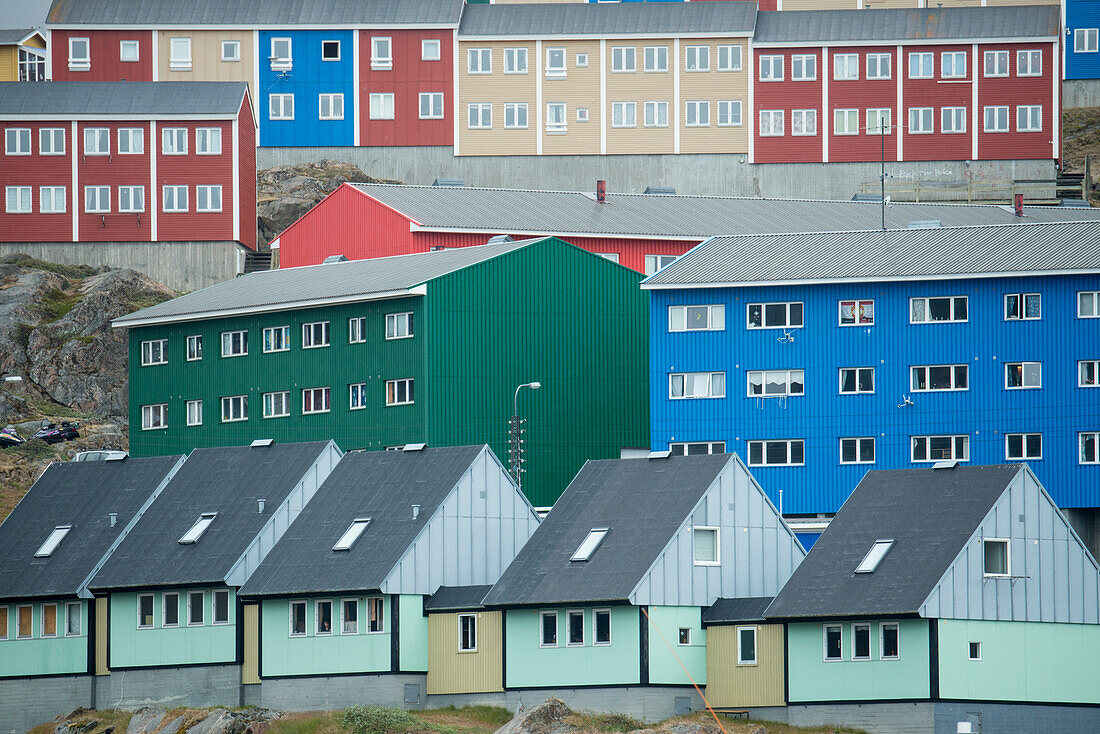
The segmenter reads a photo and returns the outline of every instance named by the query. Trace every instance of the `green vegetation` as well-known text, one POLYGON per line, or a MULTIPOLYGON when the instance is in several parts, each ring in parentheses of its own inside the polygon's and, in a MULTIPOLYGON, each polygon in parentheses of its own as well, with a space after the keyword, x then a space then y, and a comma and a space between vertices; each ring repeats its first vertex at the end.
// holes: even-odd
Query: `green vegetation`
POLYGON ((339 722, 347 729, 355 734, 403 734, 417 728, 418 720, 406 710, 378 705, 371 704, 352 706, 344 711, 339 722))
POLYGON ((2 263, 11 264, 26 268, 41 270, 58 274, 70 280, 80 280, 96 274, 101 271, 94 267, 82 265, 69 265, 46 262, 24 254, 20 253, 3 258, 2 263))
MULTIPOLYGON (((108 734, 112 732, 125 732, 133 712, 114 710, 93 711, 78 709, 67 721, 72 729, 78 730, 85 734, 108 734)), ((28 734, 53 734, 56 724, 51 722, 39 725, 29 730, 28 734)))
POLYGON ((567 722, 585 731, 606 732, 626 732, 647 727, 644 723, 624 714, 616 713, 595 713, 588 712, 576 714, 566 718, 567 722))
POLYGON ((513 718, 513 713, 500 706, 482 705, 471 705, 458 707, 452 705, 446 707, 418 712, 420 716, 434 717, 442 715, 455 715, 469 718, 475 721, 496 726, 502 726, 513 718))
POLYGON ((44 294, 42 299, 30 307, 40 318, 42 324, 49 324, 58 321, 71 311, 82 298, 79 293, 63 291, 59 289, 52 289, 44 294))

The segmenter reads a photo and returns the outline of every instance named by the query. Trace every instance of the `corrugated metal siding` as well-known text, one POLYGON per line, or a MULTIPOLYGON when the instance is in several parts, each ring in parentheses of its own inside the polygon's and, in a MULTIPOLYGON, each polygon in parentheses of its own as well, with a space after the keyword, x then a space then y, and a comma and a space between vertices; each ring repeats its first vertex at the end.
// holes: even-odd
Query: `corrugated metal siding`
MULTIPOLYGON (((148 125, 146 123, 146 154, 156 154, 156 191, 146 193, 146 212, 141 218, 144 223, 148 223, 151 206, 156 205, 158 209, 158 240, 234 240, 233 221, 233 191, 238 172, 233 169, 233 141, 231 120, 214 121, 157 122, 157 140, 149 141, 148 125), (188 184, 188 211, 184 213, 164 213, 163 208, 163 186, 188 184), (196 149, 196 129, 200 127, 216 127, 221 130, 222 153, 218 155, 198 155, 196 149), (164 155, 162 143, 162 130, 167 127, 187 129, 188 155, 164 155), (220 185, 222 189, 221 211, 206 213, 197 211, 197 185, 220 185)), ((81 215, 81 239, 88 239, 87 232, 102 232, 101 238, 112 240, 110 224, 112 218, 131 218, 137 215, 108 215, 109 227, 105 229, 100 228, 99 215, 81 215)), ((112 191, 112 211, 117 211, 117 191, 112 191)), ((251 216, 241 219, 242 233, 248 226, 251 216)), ((143 179, 148 188, 149 174, 147 168, 143 179)), ((80 165, 82 179, 85 166, 83 160, 80 165)))
POLYGON ((503 662, 502 613, 498 611, 475 612, 477 619, 477 650, 459 652, 459 613, 438 613, 428 615, 428 645, 429 659, 427 679, 427 691, 428 695, 495 692, 502 691, 502 666, 503 662))
POLYGON ((784 641, 782 625, 759 625, 739 625, 756 627, 757 665, 738 665, 737 625, 707 627, 707 682, 705 694, 712 707, 784 706, 784 641))
POLYGON ((51 30, 50 35, 50 53, 52 57, 52 81, 153 81, 152 32, 147 30, 100 30, 80 29, 76 30, 51 30), (74 37, 89 38, 89 71, 70 71, 68 63, 69 39, 74 37), (120 40, 137 40, 139 44, 139 62, 121 62, 120 57, 120 40))
MULTIPOLYGON (((34 215, 7 213, 6 207, 0 211, 0 240, 9 242, 46 241, 72 241, 72 210, 73 202, 72 179, 72 158, 74 154, 82 157, 82 140, 72 141, 72 122, 62 120, 57 122, 17 122, 4 124, 4 128, 27 128, 31 129, 32 155, 18 158, 5 156, 0 181, 5 186, 30 186, 34 215), (64 186, 66 194, 65 214, 41 214, 41 186, 64 186), (63 128, 66 147, 64 156, 40 155, 40 132, 41 128, 63 128)), ((116 188, 111 199, 118 198, 116 188)), ((81 197, 80 206, 82 211, 84 201, 81 197)), ((111 142, 117 143, 117 135, 111 142)))
POLYGON ((238 116, 238 184, 241 190, 239 204, 240 242, 254 250, 257 245, 257 213, 256 134, 254 115, 255 100, 247 98, 242 100, 238 116))
POLYGON ((259 666, 259 615, 260 605, 255 603, 243 605, 243 636, 244 642, 243 651, 241 681, 243 685, 260 683, 259 666))
MULTIPOLYGON (((77 195, 72 190, 71 178, 66 182, 67 210, 71 218, 73 206, 77 206, 80 241, 138 241, 151 239, 151 209, 155 200, 149 188, 150 155, 159 154, 159 141, 151 141, 148 122, 84 121, 77 123, 77 140, 71 140, 71 124, 65 124, 67 144, 74 147, 66 152, 78 151, 77 195), (145 191, 145 213, 119 213, 119 185, 141 186, 145 191), (110 214, 86 213, 85 187, 109 185, 110 214), (118 132, 119 128, 141 128, 144 146, 144 154, 124 155, 118 154, 118 132), (105 128, 109 130, 109 155, 84 155, 84 134, 88 128, 105 128)), ((182 217, 200 222, 212 215, 193 214, 193 210, 182 217)), ((200 234, 196 233, 186 239, 204 239, 200 234)), ((192 165, 190 156, 179 156, 188 160, 188 166, 192 165)), ((37 149, 38 140, 32 142, 32 147, 37 149)), ((224 236, 209 239, 232 239, 224 236)), ((210 183, 229 183, 216 180, 210 183)))
MULTIPOLYGON (((450 29, 416 30, 359 30, 359 84, 356 102, 360 110, 360 146, 394 145, 411 146, 425 145, 432 146, 452 145, 454 128, 452 41, 453 35, 450 29), (392 68, 384 70, 371 70, 371 36, 391 37, 392 68), (372 120, 370 116, 369 93, 394 93, 394 120, 372 120), (438 119, 420 119, 419 93, 443 93, 443 117, 438 119), (439 40, 440 61, 423 61, 421 41, 425 39, 439 40)), ((345 104, 350 105, 351 100, 345 97, 345 104)))
POLYGON ((790 162, 819 162, 823 161, 822 132, 826 129, 822 114, 822 94, 823 86, 822 49, 813 47, 775 49, 754 48, 749 57, 754 109, 750 110, 746 123, 750 125, 754 138, 753 163, 790 162), (792 111, 796 109, 814 109, 817 114, 817 134, 808 136, 792 136, 793 126, 792 111), (783 135, 761 137, 760 132, 760 112, 766 110, 783 110, 783 135), (809 81, 793 81, 792 55, 811 55, 815 57, 816 78, 809 81), (783 57, 783 81, 760 81, 760 58, 765 55, 783 57))
POLYGON ((1058 146, 1051 147, 1055 116, 1060 116, 1061 110, 1054 107, 1052 96, 1054 80, 1060 78, 1059 57, 1052 43, 1035 43, 1003 44, 983 44, 978 46, 977 62, 982 63, 986 51, 1008 51, 1010 76, 997 78, 978 77, 978 111, 982 126, 977 131, 979 159, 988 160, 1015 158, 1031 158, 1040 159, 1057 157, 1058 146), (1019 104, 1042 105, 1041 130, 1032 132, 1018 132, 1017 108, 1019 104), (1008 106, 1008 132, 989 133, 984 131, 984 108, 988 105, 1008 106), (1018 50, 1038 50, 1042 52, 1041 76, 1018 76, 1018 50))

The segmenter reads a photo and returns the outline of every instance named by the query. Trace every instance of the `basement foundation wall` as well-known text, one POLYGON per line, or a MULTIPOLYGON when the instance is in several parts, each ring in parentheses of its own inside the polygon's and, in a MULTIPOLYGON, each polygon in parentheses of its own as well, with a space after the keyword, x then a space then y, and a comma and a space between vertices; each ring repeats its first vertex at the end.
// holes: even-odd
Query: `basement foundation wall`
MULTIPOLYGON (((330 159, 356 164, 369 176, 428 186, 437 178, 459 178, 470 186, 594 192, 596 179, 606 180, 609 192, 642 193, 650 185, 674 187, 679 194, 753 196, 781 198, 851 199, 864 184, 878 191, 880 163, 829 163, 749 164, 744 154, 668 154, 593 156, 454 156, 451 146, 415 147, 267 147, 257 149, 258 169, 330 159)), ((955 161, 887 162, 888 187, 921 182, 921 201, 966 199, 965 182, 1004 182, 1016 180, 1052 180, 1056 177, 1053 160, 955 161), (961 184, 962 188, 927 186, 932 182, 961 184)), ((1053 185, 1045 189, 1025 192, 1025 200, 1054 198, 1053 185)), ((913 200, 913 193, 887 191, 893 200, 913 200)), ((1011 202, 1009 191, 998 193, 997 201, 1011 202)))
POLYGON ((109 676, 96 676, 95 695, 95 709, 136 709, 144 706, 205 708, 212 707, 234 707, 242 705, 241 666, 237 664, 139 669, 112 669, 109 676))
POLYGON ((93 707, 93 677, 86 675, 40 678, 0 679, 0 734, 25 732, 35 726, 50 721, 59 715, 66 714, 79 707, 93 707))
POLYGON ((327 676, 313 676, 302 678, 265 678, 261 683, 243 686, 242 703, 282 711, 309 711, 342 709, 353 705, 370 703, 402 708, 423 708, 426 698, 426 674, 382 674, 327 676))
POLYGON ((1064 109, 1069 109, 1095 107, 1100 107, 1100 80, 1087 79, 1085 80, 1064 80, 1062 84, 1062 105, 1064 109))

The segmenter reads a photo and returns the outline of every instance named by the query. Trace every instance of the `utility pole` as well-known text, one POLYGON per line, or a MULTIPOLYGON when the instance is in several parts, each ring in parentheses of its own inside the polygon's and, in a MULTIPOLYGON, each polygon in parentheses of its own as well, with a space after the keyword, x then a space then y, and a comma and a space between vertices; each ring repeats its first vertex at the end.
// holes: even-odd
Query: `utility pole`
POLYGON ((525 441, 523 435, 526 430, 524 426, 527 419, 520 418, 518 412, 518 396, 521 389, 527 387, 536 390, 541 387, 541 383, 536 381, 519 385, 514 393, 513 414, 509 421, 509 471, 518 486, 522 491, 522 476, 524 471, 523 464, 525 462, 523 445, 525 441))

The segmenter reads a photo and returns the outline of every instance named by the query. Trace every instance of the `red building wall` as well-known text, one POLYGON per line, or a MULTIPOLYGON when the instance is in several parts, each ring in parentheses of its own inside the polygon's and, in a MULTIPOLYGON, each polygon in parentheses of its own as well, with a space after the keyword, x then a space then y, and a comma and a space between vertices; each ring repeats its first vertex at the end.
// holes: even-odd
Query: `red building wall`
POLYGON ((946 160, 967 160, 972 158, 972 134, 974 122, 972 104, 972 82, 976 71, 971 45, 914 45, 903 47, 903 113, 900 118, 903 125, 908 125, 909 109, 915 107, 932 107, 932 134, 913 134, 906 128, 903 132, 903 158, 907 161, 946 160), (942 79, 942 52, 963 51, 967 53, 967 80, 942 79), (942 129, 942 107, 964 106, 968 109, 966 133, 944 133, 942 129), (929 79, 910 79, 909 74, 909 53, 933 52, 933 77, 929 79))
POLYGON ((423 30, 387 30, 381 31, 364 30, 359 32, 359 72, 360 146, 385 145, 406 146, 427 145, 451 145, 453 140, 453 33, 447 29, 423 30), (384 36, 392 38, 393 68, 386 70, 371 70, 371 36, 384 36), (370 120, 369 95, 373 93, 394 93, 394 120, 370 120), (443 92, 443 118, 422 120, 419 116, 419 96, 421 92, 443 92), (440 61, 422 61, 421 42, 426 39, 438 39, 440 43, 440 61))
POLYGON ((1053 73, 1060 73, 1052 44, 1004 44, 978 45, 978 65, 984 64, 984 51, 1008 50, 1009 77, 984 77, 979 65, 978 92, 978 149, 980 159, 1016 159, 1020 158, 1045 159, 1056 157, 1051 141, 1054 137, 1053 73), (984 128, 984 108, 988 105, 1008 105, 1009 130, 1005 133, 985 133, 984 128), (1042 105, 1042 130, 1034 132, 1017 132, 1017 107, 1021 105, 1042 105), (1018 76, 1017 55, 1018 50, 1039 50, 1043 52, 1041 76, 1018 76))
POLYGON ((822 162, 822 139, 823 124, 821 104, 822 100, 822 79, 821 48, 754 48, 753 55, 754 110, 751 122, 754 139, 754 161, 758 163, 789 162, 822 162), (811 136, 792 136, 792 111, 796 109, 813 109, 817 111, 817 133, 811 136), (761 110, 784 110, 784 132, 782 136, 760 136, 760 114, 761 110), (792 55, 808 55, 816 57, 816 78, 811 81, 792 81, 792 55), (782 55, 783 59, 783 81, 760 81, 760 56, 782 55))
POLYGON ((828 106, 827 119, 829 134, 828 161, 833 162, 876 161, 882 159, 885 142, 885 160, 892 161, 897 160, 897 137, 896 126, 899 121, 896 101, 897 95, 897 75, 902 72, 898 63, 896 46, 862 48, 830 48, 828 72, 828 106), (859 109, 859 133, 855 135, 836 135, 834 128, 834 112, 839 109, 859 109), (838 54, 857 54, 859 58, 859 80, 838 80, 834 78, 835 58, 838 54), (867 131, 867 110, 872 108, 889 108, 891 112, 891 134, 882 136, 867 131), (891 74, 889 79, 867 79, 867 57, 869 53, 890 53, 891 74))
POLYGON ((113 121, 80 121, 77 126, 77 145, 78 189, 76 198, 79 208, 79 235, 81 241, 138 241, 151 239, 151 211, 153 199, 150 190, 150 163, 151 147, 149 123, 145 121, 122 122, 113 121), (141 213, 119 213, 119 186, 141 186, 145 192, 145 211, 141 213), (84 131, 90 128, 106 128, 110 130, 110 155, 86 155, 84 151, 84 131), (110 214, 86 213, 85 208, 85 186, 110 186, 110 214), (142 129, 143 153, 121 155, 118 151, 118 131, 121 127, 142 129))
POLYGON ((72 240, 73 187, 72 182, 72 125, 68 122, 33 123, 21 122, 0 123, 3 128, 29 128, 31 132, 31 156, 6 155, 0 148, 0 239, 11 242, 72 240), (3 200, 7 186, 32 186, 32 214, 7 214, 3 200), (64 186, 66 190, 66 212, 59 214, 40 214, 40 186, 64 186), (65 128, 65 155, 39 155, 39 129, 44 128, 65 128))
MULTIPOLYGON (((156 148, 157 172, 156 198, 158 207, 158 239, 184 241, 233 240, 233 193, 236 179, 232 155, 232 122, 227 120, 210 121, 180 121, 158 122, 156 148), (200 127, 217 127, 221 129, 222 151, 220 155, 195 155, 195 130, 200 127), (162 212, 163 185, 188 185, 188 211, 176 213, 162 212), (164 155, 161 141, 163 128, 187 128, 188 155, 164 155), (201 185, 222 185, 221 212, 197 212, 197 187, 201 185)), ((242 234, 245 225, 242 219, 242 234)))
POLYGON ((152 31, 124 30, 90 30, 52 30, 50 43, 51 47, 52 79, 56 81, 153 81, 152 31), (68 64, 69 42, 70 37, 89 38, 90 69, 86 71, 71 71, 68 64), (120 62, 120 44, 121 40, 137 40, 139 44, 139 60, 135 62, 120 62))
POLYGON ((240 233, 239 241, 253 250, 257 247, 257 185, 256 162, 256 132, 250 99, 247 94, 238 113, 239 156, 238 161, 238 181, 241 189, 239 208, 240 233))

